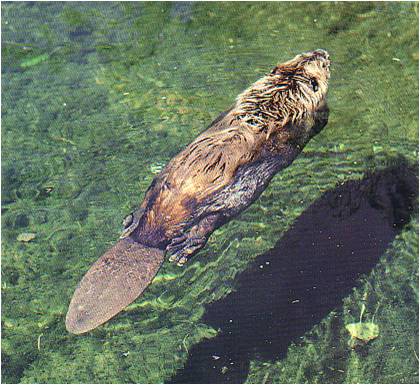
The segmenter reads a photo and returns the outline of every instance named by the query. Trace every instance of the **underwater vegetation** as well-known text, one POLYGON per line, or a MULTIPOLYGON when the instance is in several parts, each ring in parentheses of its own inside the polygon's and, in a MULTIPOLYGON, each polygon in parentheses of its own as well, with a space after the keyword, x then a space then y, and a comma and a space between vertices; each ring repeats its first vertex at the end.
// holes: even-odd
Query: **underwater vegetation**
POLYGON ((280 383, 418 383, 418 4, 412 3, 88 3, 2 3, 2 383, 144 383, 210 379, 215 382, 280 383), (120 232, 122 219, 137 205, 151 181, 161 168, 221 112, 229 107, 237 94, 277 63, 303 51, 317 48, 327 48, 332 60, 329 97, 330 115, 329 125, 305 149, 292 166, 278 174, 257 202, 233 221, 214 233, 205 248, 182 269, 166 262, 145 294, 112 320, 87 335, 75 336, 65 332, 64 319, 74 288, 93 261, 115 242, 120 232))

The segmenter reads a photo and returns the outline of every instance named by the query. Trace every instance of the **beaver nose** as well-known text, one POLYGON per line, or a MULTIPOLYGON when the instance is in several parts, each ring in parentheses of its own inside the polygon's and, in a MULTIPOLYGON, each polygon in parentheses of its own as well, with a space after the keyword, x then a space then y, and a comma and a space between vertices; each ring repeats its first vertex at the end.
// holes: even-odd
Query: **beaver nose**
POLYGON ((329 55, 327 51, 322 49, 317 49, 312 52, 312 55, 316 57, 314 58, 321 59, 329 60, 329 55))

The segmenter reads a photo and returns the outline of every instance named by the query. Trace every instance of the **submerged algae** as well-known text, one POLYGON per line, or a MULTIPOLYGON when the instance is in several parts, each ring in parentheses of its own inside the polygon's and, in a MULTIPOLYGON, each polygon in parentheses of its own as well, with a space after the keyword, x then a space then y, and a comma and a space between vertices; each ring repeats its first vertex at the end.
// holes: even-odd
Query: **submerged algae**
MULTIPOLYGON (((217 331, 203 323, 204 305, 227 296, 235 286, 235 277, 259 255, 271 248, 304 210, 326 191, 349 180, 361 178, 367 170, 381 170, 400 153, 413 165, 418 161, 417 4, 409 3, 241 3, 196 3, 184 18, 167 3, 66 3, 2 3, 2 30, 3 34, 2 235, 2 316, 3 382, 143 383, 168 381, 185 364, 191 348, 202 339, 214 337, 217 331), (121 219, 136 205, 154 176, 152 165, 165 163, 202 130, 244 88, 278 62, 299 52, 320 47, 330 51, 333 62, 329 101, 331 109, 329 125, 290 168, 276 177, 260 199, 237 219, 214 233, 205 249, 182 270, 166 262, 160 274, 177 279, 156 281, 137 304, 152 303, 131 309, 83 338, 67 335, 63 319, 73 289, 87 268, 118 237, 121 219), (59 46, 63 47, 47 60, 28 67, 19 67, 23 61, 52 51, 59 46), (15 241, 21 232, 36 232, 36 241, 27 243, 15 241)), ((413 382, 418 377, 415 355, 419 348, 406 343, 417 337, 417 302, 413 304, 417 259, 417 218, 413 218, 374 270, 359 283, 359 287, 300 342, 289 346, 287 357, 275 363, 252 360, 248 382, 413 382), (349 352, 345 324, 357 321, 364 292, 369 289, 373 314, 378 303, 382 303, 374 319, 381 326, 381 337, 369 343, 368 352, 349 352)))

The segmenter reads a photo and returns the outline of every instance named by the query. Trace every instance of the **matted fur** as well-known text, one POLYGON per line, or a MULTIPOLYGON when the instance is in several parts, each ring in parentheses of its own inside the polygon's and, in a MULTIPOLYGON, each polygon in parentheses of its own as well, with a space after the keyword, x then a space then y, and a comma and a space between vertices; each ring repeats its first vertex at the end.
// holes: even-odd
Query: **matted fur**
POLYGON ((171 160, 147 193, 142 206, 146 211, 145 216, 146 220, 140 232, 145 233, 149 231, 156 233, 156 227, 161 227, 159 233, 166 238, 172 238, 180 229, 180 224, 185 223, 192 212, 192 203, 197 204, 230 183, 237 169, 244 164, 256 161, 270 151, 274 153, 282 150, 282 145, 293 141, 302 148, 309 139, 315 113, 325 101, 328 87, 329 71, 329 57, 325 51, 320 50, 298 56, 293 59, 277 66, 269 73, 239 95, 233 108, 221 119, 198 137, 181 152, 171 160), (314 91, 314 81, 319 90, 314 91))

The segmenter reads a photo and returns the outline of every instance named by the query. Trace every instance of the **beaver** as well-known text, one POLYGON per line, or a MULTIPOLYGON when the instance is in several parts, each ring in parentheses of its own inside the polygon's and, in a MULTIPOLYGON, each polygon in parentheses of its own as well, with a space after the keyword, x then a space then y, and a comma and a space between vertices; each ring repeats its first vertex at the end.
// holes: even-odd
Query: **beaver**
POLYGON ((66 327, 69 332, 76 334, 84 333, 107 321, 136 299, 152 281, 164 260, 164 255, 169 255, 169 260, 181 265, 185 264, 189 258, 203 248, 212 232, 248 207, 259 197, 275 174, 291 164, 311 138, 321 131, 328 121, 327 91, 330 74, 330 61, 328 53, 324 50, 320 49, 301 54, 286 62, 278 65, 269 73, 239 95, 234 105, 212 122, 208 128, 183 150, 171 160, 151 184, 139 208, 125 218, 124 223, 125 228, 118 242, 97 260, 80 282, 72 298, 66 318, 66 327))

